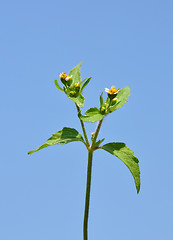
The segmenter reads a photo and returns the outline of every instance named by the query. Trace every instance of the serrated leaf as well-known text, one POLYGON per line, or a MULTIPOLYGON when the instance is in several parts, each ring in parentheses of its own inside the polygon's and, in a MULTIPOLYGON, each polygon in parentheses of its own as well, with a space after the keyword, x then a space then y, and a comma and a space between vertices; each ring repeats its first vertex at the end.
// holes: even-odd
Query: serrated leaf
POLYGON ((72 97, 68 96, 69 98, 70 99, 74 102, 81 108, 83 108, 85 103, 85 97, 84 99, 83 95, 80 94, 80 95, 76 97, 72 97))
POLYGON ((61 144, 61 145, 69 143, 69 142, 78 141, 84 142, 84 140, 82 136, 78 131, 73 128, 69 128, 65 127, 63 129, 55 133, 47 140, 45 144, 41 145, 40 147, 35 150, 29 151, 28 154, 31 154, 40 150, 49 146, 55 145, 57 144, 61 144))
POLYGON ((80 69, 81 67, 82 62, 79 64, 71 70, 70 70, 68 75, 71 76, 72 74, 72 79, 73 83, 80 83, 81 81, 80 69))
POLYGON ((111 111, 113 111, 120 108, 127 102, 128 98, 130 95, 130 87, 128 86, 126 87, 125 87, 118 92, 117 97, 116 95, 117 100, 116 104, 111 107, 111 111))
POLYGON ((63 88, 60 87, 57 80, 54 81, 56 87, 60 90, 64 92, 63 88))
POLYGON ((132 174, 135 181, 137 192, 138 193, 139 193, 140 187, 140 172, 138 163, 139 161, 135 156, 132 150, 128 148, 125 144, 126 143, 122 143, 116 142, 118 143, 112 142, 114 143, 109 143, 102 146, 102 150, 103 149, 108 152, 117 157, 126 165, 132 174))
POLYGON ((78 117, 82 120, 86 122, 95 122, 100 120, 103 119, 104 115, 100 113, 99 109, 98 109, 96 107, 88 109, 85 113, 85 115, 82 115, 79 111, 78 117))
POLYGON ((83 89, 87 86, 91 79, 91 78, 92 77, 88 78, 87 79, 84 83, 81 88, 81 91, 83 91, 83 89))

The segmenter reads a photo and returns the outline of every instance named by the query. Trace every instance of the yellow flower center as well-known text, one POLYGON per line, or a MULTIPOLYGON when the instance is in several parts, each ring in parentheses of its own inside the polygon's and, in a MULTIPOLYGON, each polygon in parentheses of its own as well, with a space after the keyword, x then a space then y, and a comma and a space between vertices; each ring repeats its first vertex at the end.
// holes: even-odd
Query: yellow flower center
POLYGON ((66 78, 67 76, 68 78, 67 74, 63 73, 62 73, 60 77, 61 79, 65 80, 66 78))
POLYGON ((108 94, 112 94, 111 95, 118 93, 118 89, 117 91, 116 88, 111 88, 110 90, 109 88, 108 94))

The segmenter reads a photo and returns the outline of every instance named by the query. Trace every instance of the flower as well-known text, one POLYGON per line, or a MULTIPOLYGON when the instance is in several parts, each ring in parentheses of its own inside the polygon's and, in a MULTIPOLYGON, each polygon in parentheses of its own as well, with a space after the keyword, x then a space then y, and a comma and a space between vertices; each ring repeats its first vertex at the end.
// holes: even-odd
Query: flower
POLYGON ((64 72, 63 72, 59 74, 60 79, 63 80, 67 81, 72 79, 72 75, 70 76, 69 76, 64 72))
POLYGON ((115 95, 120 91, 118 90, 117 90, 113 85, 110 89, 106 88, 105 89, 106 92, 110 95, 115 95))
POLYGON ((66 85, 70 86, 72 82, 72 76, 73 75, 69 76, 64 72, 63 72, 59 74, 60 79, 62 83, 66 86, 68 86, 66 85))

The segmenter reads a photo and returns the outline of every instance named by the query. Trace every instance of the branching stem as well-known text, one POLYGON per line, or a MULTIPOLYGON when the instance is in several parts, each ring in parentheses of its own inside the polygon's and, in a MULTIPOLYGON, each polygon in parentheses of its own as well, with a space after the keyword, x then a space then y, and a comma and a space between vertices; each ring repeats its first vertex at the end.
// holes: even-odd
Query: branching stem
POLYGON ((97 128, 95 133, 94 138, 92 142, 91 148, 93 148, 95 144, 100 130, 103 120, 103 119, 99 121, 97 128))
MULTIPOLYGON (((93 155, 94 147, 95 144, 100 130, 103 119, 99 121, 91 146, 90 145, 86 132, 84 124, 84 123, 80 118, 80 121, 84 136, 86 143, 86 144, 88 151, 88 159, 87 176, 86 192, 85 203, 84 221, 83 224, 83 240, 88 240, 88 226, 89 208, 90 198, 91 182, 92 164, 93 155)), ((78 105, 76 103, 76 107, 79 114, 80 110, 80 109, 78 105)))
MULTIPOLYGON (((84 124, 84 123, 80 118, 80 121, 82 129, 86 143, 89 148, 90 145, 86 132, 84 124)), ((78 113, 80 112, 80 109, 78 105, 76 104, 75 103, 78 113)))

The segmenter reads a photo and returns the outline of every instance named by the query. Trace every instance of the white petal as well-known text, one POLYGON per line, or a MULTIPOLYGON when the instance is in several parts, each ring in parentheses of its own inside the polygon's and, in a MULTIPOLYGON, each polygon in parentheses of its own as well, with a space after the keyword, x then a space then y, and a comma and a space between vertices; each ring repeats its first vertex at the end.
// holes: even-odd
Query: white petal
POLYGON ((69 76, 64 79, 67 81, 73 77, 71 76, 69 76))
POLYGON ((107 92, 108 94, 109 90, 108 88, 107 88, 105 88, 105 92, 107 92))

